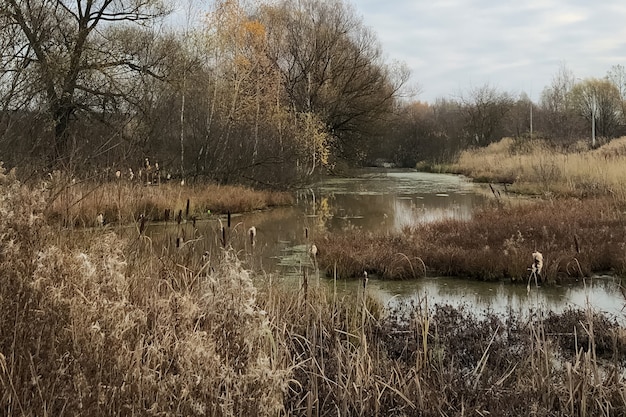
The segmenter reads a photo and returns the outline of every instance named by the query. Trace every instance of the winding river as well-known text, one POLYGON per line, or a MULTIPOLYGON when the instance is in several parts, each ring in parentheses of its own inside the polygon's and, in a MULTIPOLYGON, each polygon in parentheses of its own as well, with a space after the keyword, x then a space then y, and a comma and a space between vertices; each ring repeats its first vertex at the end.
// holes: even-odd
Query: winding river
MULTIPOLYGON (((364 232, 395 232, 418 222, 430 222, 449 217, 465 219, 470 218, 474 210, 494 198, 490 191, 460 176, 404 171, 366 170, 353 177, 326 179, 299 193, 294 206, 233 216, 228 240, 250 268, 256 272, 276 273, 295 283, 302 278, 304 269, 313 275, 315 270, 308 252, 311 242, 322 233, 339 233, 353 228, 364 232), (251 245, 248 230, 253 226, 257 229, 255 244, 251 245)), ((526 286, 504 282, 489 283, 444 277, 428 277, 423 279, 406 281, 383 281, 371 276, 367 290, 381 302, 387 305, 409 301, 427 300, 429 305, 440 303, 464 305, 477 311, 505 312, 510 309, 522 312, 539 308, 555 311, 589 306, 622 320, 626 315, 626 301, 619 290, 619 280, 609 276, 599 276, 564 286, 534 288, 528 293, 526 286)), ((192 245, 194 252, 215 251, 221 240, 221 225, 226 225, 226 217, 197 223, 194 229, 190 224, 181 226, 150 225, 149 235, 157 241, 166 241, 173 245, 174 236, 181 236, 185 245, 192 245)), ((357 280, 338 281, 337 288, 341 291, 356 291, 359 284, 357 280)), ((503 198, 508 198, 504 190, 498 190, 503 198)), ((322 282, 332 284, 332 280, 321 278, 322 282)))

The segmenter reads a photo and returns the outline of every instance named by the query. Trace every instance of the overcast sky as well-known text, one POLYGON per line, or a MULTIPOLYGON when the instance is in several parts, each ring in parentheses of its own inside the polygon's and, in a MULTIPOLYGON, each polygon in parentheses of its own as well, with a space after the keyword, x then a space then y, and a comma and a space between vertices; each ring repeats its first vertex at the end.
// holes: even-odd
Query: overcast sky
POLYGON ((406 63, 412 71, 411 83, 419 85, 422 92, 417 96, 418 100, 432 102, 439 97, 453 98, 473 87, 479 87, 487 84, 500 90, 516 94, 526 92, 536 102, 545 86, 549 85, 562 63, 578 77, 604 77, 611 66, 619 64, 626 66, 626 0, 419 0, 351 0, 357 14, 362 16, 364 24, 376 32, 388 61, 398 60, 406 63))

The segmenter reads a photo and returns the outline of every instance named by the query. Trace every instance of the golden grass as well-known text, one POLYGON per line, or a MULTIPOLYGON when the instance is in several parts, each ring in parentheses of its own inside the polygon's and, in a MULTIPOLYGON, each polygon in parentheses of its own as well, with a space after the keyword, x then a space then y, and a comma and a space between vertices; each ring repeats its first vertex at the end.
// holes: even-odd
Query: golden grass
POLYGON ((180 212, 184 218, 204 218, 213 213, 233 213, 254 211, 274 206, 293 204, 293 197, 290 193, 265 190, 256 190, 242 186, 225 186, 210 184, 181 185, 175 182, 163 183, 158 186, 146 186, 139 182, 133 182, 122 179, 101 183, 88 181, 76 182, 69 180, 59 173, 55 173, 46 185, 53 196, 46 210, 47 217, 68 226, 95 226, 98 214, 103 213, 106 223, 127 223, 134 222, 142 215, 151 220, 161 220, 174 219, 180 212), (189 210, 186 208, 189 200, 189 210))
POLYGON ((256 290, 248 273, 228 252, 224 261, 210 265, 197 259, 184 266, 180 257, 162 256, 161 251, 154 251, 148 239, 141 236, 125 243, 107 229, 97 229, 67 238, 54 234, 43 221, 45 194, 31 191, 11 179, 0 178, 8 184, 1 187, 0 217, 0 266, 3 278, 0 295, 0 415, 12 416, 209 415, 213 416, 256 415, 275 415, 283 408, 282 397, 287 385, 288 369, 277 368, 272 330, 264 312, 256 305, 256 290))
POLYGON ((451 170, 485 182, 502 182, 513 183, 511 190, 524 193, 582 197, 605 195, 611 195, 621 201, 626 201, 626 136, 612 141, 597 149, 589 150, 579 144, 565 152, 550 146, 544 141, 537 140, 531 141, 506 138, 485 148, 464 151, 460 156, 458 162, 450 167, 451 170))

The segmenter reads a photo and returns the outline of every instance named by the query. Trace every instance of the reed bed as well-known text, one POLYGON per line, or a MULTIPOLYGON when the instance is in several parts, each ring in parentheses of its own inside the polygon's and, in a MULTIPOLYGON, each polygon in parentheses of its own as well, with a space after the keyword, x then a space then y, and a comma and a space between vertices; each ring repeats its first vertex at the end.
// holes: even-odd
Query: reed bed
POLYGON ((106 223, 125 224, 135 222, 142 214, 146 219, 157 221, 174 219, 180 215, 188 219, 194 218, 201 219, 214 214, 247 212, 277 206, 293 204, 293 196, 287 192, 254 189, 242 186, 226 186, 214 184, 193 184, 182 185, 177 182, 164 182, 159 185, 147 185, 142 182, 118 178, 108 182, 88 181, 74 181, 59 173, 55 173, 44 186, 50 191, 51 197, 45 212, 48 219, 68 226, 88 227, 98 225, 98 215, 102 214, 106 223))
POLYGON ((389 311, 369 297, 366 278, 356 293, 343 296, 321 284, 314 271, 305 272, 297 285, 247 270, 229 248, 204 256, 194 252, 192 246, 165 252, 142 234, 122 240, 107 228, 95 228, 67 238, 48 227, 43 214, 49 198, 45 191, 28 189, 9 175, 0 174, 0 264, 3 280, 0 293, 0 415, 13 416, 278 416, 282 415, 405 416, 527 415, 548 416, 622 416, 626 411, 626 384, 624 380, 625 332, 620 324, 590 310, 543 315, 540 311, 503 317, 488 313, 478 315, 463 308, 428 306, 424 300, 389 311))
POLYGON ((210 259, 180 264, 189 255, 163 256, 143 235, 124 242, 109 230, 99 228, 67 239, 54 233, 45 223, 43 213, 47 199, 44 193, 29 190, 10 178, 3 176, 0 205, 0 238, 3 284, 0 291, 0 414, 8 416, 213 415, 274 415, 283 408, 283 393, 286 388, 288 370, 275 367, 271 327, 265 314, 256 304, 256 291, 249 274, 227 253, 222 262, 212 264, 210 259))
POLYGON ((599 272, 623 273, 626 269, 626 216, 622 205, 610 198, 542 200, 526 204, 509 204, 501 200, 477 211, 470 220, 449 219, 433 223, 421 223, 396 234, 368 234, 355 231, 340 235, 330 234, 316 241, 319 252, 318 258, 320 266, 329 276, 336 273, 342 278, 360 276, 366 271, 388 279, 403 279, 426 274, 455 276, 486 280, 510 279, 520 281, 528 280, 533 252, 538 251, 544 255, 543 278, 551 282, 581 278, 599 272))
POLYGON ((613 140, 595 150, 590 150, 583 144, 574 144, 568 149, 552 146, 541 140, 527 140, 506 138, 485 148, 464 151, 460 156, 458 162, 448 168, 454 172, 461 173, 483 182, 496 182, 512 184, 509 189, 518 193, 578 197, 593 197, 609 195, 621 201, 626 201, 626 137, 613 140))

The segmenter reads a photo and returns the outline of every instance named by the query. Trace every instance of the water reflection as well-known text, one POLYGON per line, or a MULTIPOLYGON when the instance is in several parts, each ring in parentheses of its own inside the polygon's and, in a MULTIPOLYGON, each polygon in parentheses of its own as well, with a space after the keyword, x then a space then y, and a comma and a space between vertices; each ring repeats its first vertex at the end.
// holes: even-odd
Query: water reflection
MULTIPOLYGON (((370 171, 354 178, 335 178, 326 180, 300 193, 295 206, 233 216, 231 230, 226 238, 249 268, 259 272, 277 273, 286 278, 301 279, 304 268, 312 268, 314 260, 309 253, 311 243, 322 233, 357 229, 365 232, 392 232, 420 222, 430 222, 444 218, 469 218, 477 207, 489 199, 466 179, 458 176, 412 172, 374 172, 370 171), (254 225, 257 230, 256 245, 250 245, 247 230, 254 225)), ((370 281, 369 291, 383 302, 387 303, 427 296, 431 303, 469 304, 479 310, 490 308, 499 312, 507 309, 524 310, 534 306, 559 311, 570 306, 583 307, 588 299, 592 306, 619 315, 625 302, 613 280, 592 280, 586 289, 582 285, 567 287, 547 287, 532 291, 529 298, 525 287, 501 283, 497 284, 445 278, 430 278, 417 281, 370 281)), ((225 225, 226 218, 222 217, 198 223, 149 225, 147 232, 156 247, 175 248, 177 239, 200 256, 206 251, 213 253, 221 247, 221 225, 225 225)), ((355 283, 341 282, 348 289, 355 283)))
POLYGON ((355 178, 347 178, 331 179, 318 184, 310 190, 311 198, 306 206, 307 214, 315 216, 320 212, 325 213, 323 225, 326 230, 334 231, 355 228, 375 232, 396 231, 419 222, 430 222, 445 218, 469 218, 474 208, 483 204, 486 199, 484 195, 475 191, 474 185, 464 177, 416 172, 392 172, 383 174, 377 173, 367 173, 355 178))
MULTIPOLYGON (((526 315, 532 310, 561 312, 569 308, 584 309, 588 306, 595 311, 604 313, 622 322, 626 321, 626 300, 619 290, 620 280, 605 276, 586 280, 586 282, 564 286, 531 287, 530 294, 525 286, 502 282, 496 283, 481 282, 443 277, 406 281, 385 281, 370 279, 368 285, 368 293, 384 305, 391 307, 427 301, 429 306, 437 304, 463 305, 478 313, 489 311, 505 315, 509 310, 526 315)), ((345 292, 359 291, 360 281, 353 280, 340 283, 339 288, 345 292)))

